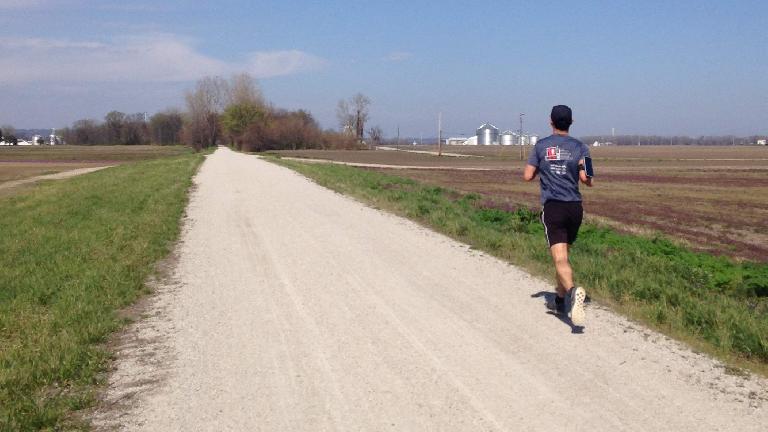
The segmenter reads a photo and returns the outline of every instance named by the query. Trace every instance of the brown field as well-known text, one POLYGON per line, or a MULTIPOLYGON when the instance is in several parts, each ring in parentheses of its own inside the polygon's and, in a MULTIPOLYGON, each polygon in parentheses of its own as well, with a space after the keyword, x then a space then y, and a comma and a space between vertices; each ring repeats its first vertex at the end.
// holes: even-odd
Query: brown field
MULTIPOLYGON (((596 170, 595 188, 582 187, 586 211, 593 220, 599 220, 623 231, 648 233, 661 232, 686 243, 697 250, 762 262, 768 262, 768 147, 645 147, 611 147, 591 148, 596 170)), ((447 151, 454 153, 465 152, 485 156, 481 158, 436 157, 428 155, 389 151, 324 152, 280 152, 284 156, 298 156, 360 163, 441 168, 437 169, 410 169, 370 168, 466 192, 475 192, 512 202, 538 207, 538 182, 526 183, 521 180, 523 163, 519 159, 519 148, 450 147, 447 151), (462 168, 482 168, 487 170, 467 170, 462 168)))
POLYGON ((120 164, 126 162, 150 159, 180 154, 190 151, 186 148, 177 146, 57 146, 8 147, 2 146, 0 150, 0 183, 77 169, 120 164))
POLYGON ((0 161, 0 184, 5 182, 67 171, 80 168, 85 168, 109 165, 108 164, 97 162, 12 162, 0 161))

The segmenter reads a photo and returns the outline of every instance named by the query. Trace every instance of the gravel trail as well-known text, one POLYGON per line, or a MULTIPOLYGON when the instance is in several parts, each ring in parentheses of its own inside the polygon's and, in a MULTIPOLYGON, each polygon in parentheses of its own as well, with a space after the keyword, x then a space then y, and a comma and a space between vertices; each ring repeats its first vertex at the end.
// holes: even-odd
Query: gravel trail
POLYGON ((516 268, 403 219, 375 210, 321 187, 287 169, 222 148, 209 157, 197 176, 171 277, 158 287, 145 315, 122 336, 107 395, 93 422, 98 430, 187 431, 384 431, 545 431, 765 431, 768 424, 768 382, 757 377, 730 375, 719 363, 599 307, 589 307, 586 332, 574 335, 570 326, 545 311, 542 294, 552 287, 516 268))

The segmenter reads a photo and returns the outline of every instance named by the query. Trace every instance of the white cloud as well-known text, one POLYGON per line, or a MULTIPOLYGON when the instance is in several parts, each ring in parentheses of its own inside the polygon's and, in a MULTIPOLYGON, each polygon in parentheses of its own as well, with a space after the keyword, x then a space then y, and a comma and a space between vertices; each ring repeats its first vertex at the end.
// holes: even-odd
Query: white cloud
POLYGON ((385 57, 385 60, 392 62, 400 62, 405 61, 413 57, 413 54, 409 52, 401 51, 394 51, 396 52, 392 52, 385 57))
POLYGON ((61 39, 24 38, 4 37, 0 37, 0 49, 28 49, 32 50, 65 49, 91 49, 104 48, 106 44, 95 42, 78 42, 61 39))
POLYGON ((207 75, 226 75, 240 71, 247 71, 257 78, 265 78, 293 74, 316 69, 325 65, 327 61, 299 50, 258 52, 248 53, 241 62, 224 61, 201 53, 195 49, 189 40, 168 34, 153 34, 121 38, 107 43, 101 42, 30 38, 0 38, 0 56, 9 67, 0 68, 0 83, 67 82, 175 82, 192 81, 207 75))
POLYGON ((327 65, 327 61, 319 57, 296 50, 290 50, 288 51, 258 52, 251 54, 246 68, 245 69, 257 78, 265 78, 283 75, 288 75, 304 71, 317 70, 327 65))

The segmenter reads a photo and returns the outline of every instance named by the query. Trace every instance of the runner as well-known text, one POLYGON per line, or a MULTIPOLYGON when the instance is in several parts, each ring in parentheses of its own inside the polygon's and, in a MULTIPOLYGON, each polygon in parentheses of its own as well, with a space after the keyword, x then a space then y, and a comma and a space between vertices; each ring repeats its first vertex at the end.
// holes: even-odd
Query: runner
POLYGON ((552 135, 539 141, 529 157, 524 173, 524 181, 532 181, 538 173, 540 178, 541 200, 543 207, 541 216, 557 275, 557 293, 554 302, 548 303, 548 307, 558 313, 569 316, 574 326, 584 326, 585 319, 584 304, 586 296, 585 290, 573 284, 573 271, 568 258, 569 247, 576 239, 583 215, 582 198, 579 189, 579 181, 591 187, 592 179, 584 172, 584 158, 589 156, 589 148, 577 139, 569 136, 569 130, 572 123, 572 111, 568 106, 558 105, 552 108, 551 117, 552 135))

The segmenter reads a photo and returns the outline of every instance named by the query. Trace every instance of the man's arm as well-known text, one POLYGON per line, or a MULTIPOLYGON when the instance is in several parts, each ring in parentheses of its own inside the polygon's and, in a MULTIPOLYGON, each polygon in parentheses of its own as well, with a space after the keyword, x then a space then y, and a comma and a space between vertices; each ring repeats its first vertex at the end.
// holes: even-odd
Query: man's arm
POLYGON ((523 179, 528 182, 532 181, 535 178, 538 171, 537 167, 530 164, 527 164, 524 170, 523 179))
POLYGON ((579 175, 580 181, 584 184, 589 187, 593 187, 593 182, 592 178, 586 175, 586 170, 582 168, 584 167, 585 161, 586 160, 582 159, 579 162, 580 169, 579 170, 579 175))

